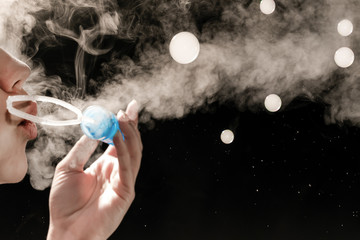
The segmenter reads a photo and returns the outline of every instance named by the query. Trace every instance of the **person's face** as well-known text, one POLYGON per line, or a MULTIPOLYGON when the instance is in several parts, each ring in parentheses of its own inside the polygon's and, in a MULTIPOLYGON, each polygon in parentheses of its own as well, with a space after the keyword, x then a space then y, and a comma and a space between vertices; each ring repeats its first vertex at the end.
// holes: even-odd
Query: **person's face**
MULTIPOLYGON (((11 95, 22 95, 26 94, 23 89, 23 85, 30 73, 30 68, 24 63, 18 60, 1 48, 0 49, 0 183, 12 183, 21 181, 27 172, 27 159, 25 153, 25 148, 28 141, 32 139, 36 138, 37 132, 35 124, 12 115, 7 111, 6 104, 7 97, 11 95)), ((31 114, 36 114, 36 104, 32 102, 23 102, 21 103, 14 103, 13 106, 31 114)))

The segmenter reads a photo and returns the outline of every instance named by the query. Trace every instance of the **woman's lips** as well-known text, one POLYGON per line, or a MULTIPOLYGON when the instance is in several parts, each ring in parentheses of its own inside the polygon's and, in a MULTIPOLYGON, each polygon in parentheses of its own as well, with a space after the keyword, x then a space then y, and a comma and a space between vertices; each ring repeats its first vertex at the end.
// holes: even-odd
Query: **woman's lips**
POLYGON ((37 128, 36 124, 28 120, 23 120, 18 126, 22 131, 25 135, 27 139, 31 140, 36 138, 37 136, 37 128))
MULTIPOLYGON (((20 127, 25 135, 29 140, 35 139, 37 136, 37 129, 36 124, 28 120, 24 119, 18 124, 18 127, 20 127)), ((24 112, 28 113, 28 114, 36 116, 37 114, 37 104, 34 102, 29 102, 29 103, 24 110, 24 112)))

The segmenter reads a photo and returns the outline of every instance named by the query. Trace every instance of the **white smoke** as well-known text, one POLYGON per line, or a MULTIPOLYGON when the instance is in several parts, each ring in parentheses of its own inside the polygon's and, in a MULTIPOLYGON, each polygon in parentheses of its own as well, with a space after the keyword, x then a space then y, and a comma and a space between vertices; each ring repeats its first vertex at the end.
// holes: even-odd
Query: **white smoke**
MULTIPOLYGON (((118 3, 110 0, 94 1, 90 0, 66 1, 4 1, 0 2, 0 24, 1 32, 0 43, 31 65, 27 56, 21 55, 21 51, 27 51, 30 47, 22 41, 24 36, 33 34, 36 39, 33 54, 42 43, 51 40, 55 46, 57 37, 64 37, 77 43, 78 47, 74 65, 77 82, 75 87, 70 88, 57 76, 45 76, 43 67, 36 65, 27 87, 31 94, 50 92, 54 96, 70 102, 82 109, 89 105, 102 105, 115 113, 133 99, 138 101, 144 113, 140 120, 146 125, 150 119, 180 118, 210 102, 217 101, 235 101, 239 109, 261 110, 266 96, 274 92, 282 98, 283 108, 299 95, 311 99, 319 99, 329 106, 326 122, 331 123, 350 121, 357 125, 360 121, 360 87, 358 81, 357 59, 349 69, 338 69, 333 60, 335 51, 342 46, 349 46, 357 53, 359 33, 355 31, 348 38, 341 37, 336 30, 337 23, 344 18, 350 19, 356 27, 360 22, 358 15, 359 3, 355 0, 337 1, 333 0, 293 2, 278 0, 275 12, 268 16, 260 12, 258 1, 226 1, 222 2, 181 0, 169 2, 157 1, 145 1, 140 4, 124 1, 118 3), (191 31, 198 37, 201 45, 200 56, 190 65, 180 65, 171 59, 168 50, 170 40, 178 31, 191 31), (100 56, 106 54, 111 57, 101 64, 102 76, 97 79, 89 79, 86 75, 86 55, 100 56), (103 46, 97 41, 105 35, 132 42, 134 47, 132 55, 116 53, 115 43, 103 46), (99 84, 96 95, 87 95, 87 88, 99 84), (41 10, 48 11, 50 17, 42 19, 35 14, 41 10)), ((80 128, 49 128, 41 127, 39 137, 28 154, 30 175, 33 186, 38 189, 44 189, 50 184, 55 164, 68 152, 74 142, 81 134, 80 128)))

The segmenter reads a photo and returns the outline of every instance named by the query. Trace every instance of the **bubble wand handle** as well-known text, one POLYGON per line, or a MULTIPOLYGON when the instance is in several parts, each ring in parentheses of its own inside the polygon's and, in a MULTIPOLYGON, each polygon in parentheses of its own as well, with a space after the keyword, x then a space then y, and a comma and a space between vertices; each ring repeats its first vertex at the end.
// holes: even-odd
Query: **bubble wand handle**
POLYGON ((122 135, 123 140, 125 139, 123 134, 119 126, 118 121, 116 117, 113 113, 108 111, 100 106, 92 105, 86 109, 83 113, 83 119, 80 126, 85 135, 93 139, 99 140, 108 144, 113 145, 113 138, 118 130, 122 135))

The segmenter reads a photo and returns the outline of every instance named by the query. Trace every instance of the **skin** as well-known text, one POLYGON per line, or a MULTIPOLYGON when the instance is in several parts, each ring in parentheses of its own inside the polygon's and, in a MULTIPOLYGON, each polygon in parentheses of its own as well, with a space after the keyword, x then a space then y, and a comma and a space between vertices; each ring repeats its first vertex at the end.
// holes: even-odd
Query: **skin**
MULTIPOLYGON (((47 240, 60 239, 88 239, 107 239, 117 228, 130 206, 135 196, 135 182, 140 166, 143 148, 140 134, 138 130, 138 107, 136 101, 131 101, 125 112, 121 111, 117 114, 118 121, 124 135, 125 141, 119 132, 114 136, 114 146, 109 146, 105 152, 88 168, 84 171, 84 166, 99 143, 83 135, 63 160, 57 165, 49 197, 50 217, 50 223, 47 240)), ((9 114, 6 108, 6 98, 11 95, 24 94, 23 85, 30 73, 30 68, 24 63, 16 59, 0 47, 0 165, 0 183, 13 183, 21 181, 25 176, 27 169, 27 161, 25 153, 26 144, 31 138, 18 125, 23 120, 9 114)), ((19 108, 25 110, 31 108, 31 103, 20 103, 19 108)))
POLYGON ((125 113, 120 111, 118 115, 119 123, 125 137, 124 142, 120 133, 118 132, 113 139, 115 147, 109 146, 105 152, 97 161, 83 172, 83 167, 96 147, 97 142, 85 137, 81 138, 63 161, 57 166, 55 176, 50 195, 50 227, 48 239, 107 239, 118 227, 135 196, 134 186, 139 169, 142 149, 142 145, 137 127, 137 120, 133 121, 128 117, 132 115, 133 108, 131 102, 125 113))
POLYGON ((31 139, 17 126, 22 120, 9 114, 6 107, 6 98, 11 95, 26 94, 22 87, 27 78, 30 74, 30 68, 24 63, 18 60, 0 48, 0 143, 0 183, 13 183, 21 181, 25 175, 27 170, 27 161, 25 153, 25 149, 27 142, 31 139))

